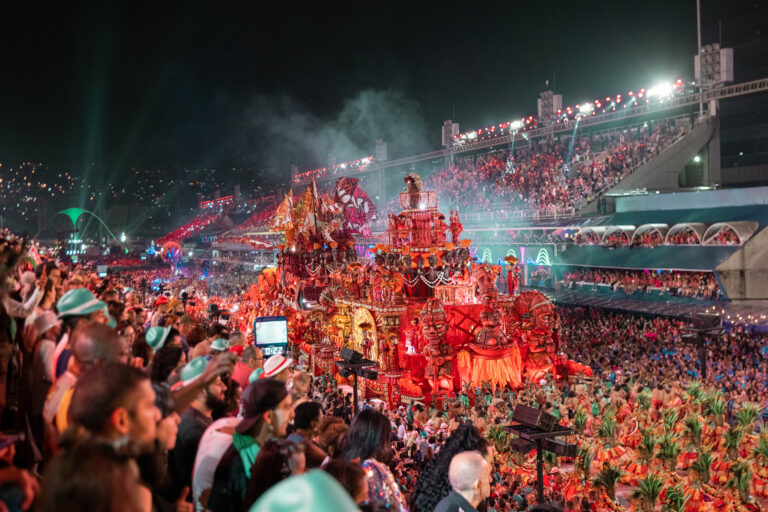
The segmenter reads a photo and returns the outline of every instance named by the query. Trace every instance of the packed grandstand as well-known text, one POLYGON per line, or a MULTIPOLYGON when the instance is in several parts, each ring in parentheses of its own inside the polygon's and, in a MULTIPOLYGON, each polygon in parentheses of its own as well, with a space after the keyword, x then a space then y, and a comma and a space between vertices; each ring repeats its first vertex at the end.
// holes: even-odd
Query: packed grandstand
MULTIPOLYGON (((698 142, 712 119, 676 109, 634 115, 646 105, 689 94, 682 82, 663 90, 642 90, 556 111, 553 123, 568 129, 546 133, 547 122, 534 116, 488 129, 455 135, 447 149, 391 165, 373 156, 293 174, 281 194, 245 199, 236 194, 201 200, 198 212, 136 254, 110 253, 73 261, 41 243, 1 231, 1 322, 4 374, 0 394, 4 425, 0 498, 18 509, 63 510, 66 500, 114 504, 113 492, 136 510, 185 510, 386 510, 433 512, 457 490, 457 473, 472 473, 471 510, 672 511, 762 510, 768 502, 768 334, 768 309, 764 300, 768 213, 764 188, 741 194, 738 204, 719 190, 633 191, 617 194, 623 184, 649 182, 680 155, 688 162, 704 150, 698 142), (630 114, 579 127, 580 115, 597 120, 620 110, 630 114), (45 473, 41 491, 36 472, 45 473)), ((694 165, 681 184, 701 171, 694 165)))

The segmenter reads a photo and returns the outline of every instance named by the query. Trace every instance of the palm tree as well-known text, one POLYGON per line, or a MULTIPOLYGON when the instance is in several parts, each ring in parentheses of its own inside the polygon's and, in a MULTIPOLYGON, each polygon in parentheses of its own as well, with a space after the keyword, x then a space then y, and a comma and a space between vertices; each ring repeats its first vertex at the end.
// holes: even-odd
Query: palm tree
POLYGON ((695 380, 689 383, 686 389, 687 393, 695 400, 700 399, 702 395, 703 391, 701 381, 695 380))
POLYGON ((494 425, 494 426, 489 427, 486 437, 492 442, 493 442, 496 449, 497 453, 503 453, 507 445, 507 433, 502 427, 494 425))
POLYGON ((651 403, 651 393, 644 390, 640 393, 638 395, 636 399, 639 405, 639 410, 643 413, 643 417, 646 418, 650 409, 651 403))
POLYGON ((591 450, 587 448, 579 447, 577 451, 577 456, 575 464, 575 468, 581 473, 583 482, 589 478, 591 468, 591 464, 594 458, 594 454, 591 450))
POLYGON ((679 417, 678 413, 673 410, 669 409, 664 411, 663 416, 663 421, 664 427, 666 432, 671 432, 679 417))
POLYGON ((753 403, 745 403, 739 411, 735 414, 736 423, 743 427, 745 430, 750 431, 754 422, 760 417, 760 409, 758 405, 753 403))
POLYGON ((731 460, 736 460, 738 457, 738 451, 744 436, 744 430, 739 426, 734 426, 724 433, 724 442, 728 455, 731 460))
POLYGON ((616 420, 612 418, 605 418, 597 429, 597 436, 604 439, 606 444, 611 446, 615 443, 616 427, 616 420))
POLYGON ((677 442, 677 436, 670 434, 665 434, 659 442, 659 449, 656 457, 664 462, 669 471, 674 471, 677 462, 677 458, 681 451, 681 450, 677 442))
POLYGON ((638 481, 638 488, 633 491, 632 498, 638 500, 641 510, 645 512, 654 512, 657 502, 663 486, 663 480, 657 473, 650 473, 645 477, 638 481))
POLYGON ((638 451, 641 458, 648 466, 651 462, 654 459, 655 449, 658 442, 651 429, 644 429, 642 433, 640 445, 638 447, 638 451))
POLYGON ((685 495, 681 484, 674 485, 676 486, 667 487, 663 505, 662 512, 684 512, 686 502, 688 501, 689 497, 685 495))
POLYGON ((707 399, 704 403, 702 409, 703 416, 711 417, 715 425, 719 426, 723 426, 724 417, 726 410, 726 405, 723 399, 719 397, 713 397, 707 399))
POLYGON ((764 465, 768 465, 768 437, 763 435, 758 439, 758 443, 753 452, 753 456, 756 458, 761 458, 764 465))
POLYGON ((603 487, 611 500, 615 500, 615 488, 618 481, 625 474, 622 470, 608 462, 603 464, 601 471, 596 476, 593 480, 593 485, 597 487, 603 487))
POLYGON ((698 418, 698 417, 693 414, 689 414, 684 420, 684 425, 686 430, 685 435, 686 439, 690 442, 694 449, 698 449, 701 445, 702 427, 701 423, 698 418))
POLYGON ((736 489, 743 503, 749 503, 753 500, 750 495, 750 488, 752 477, 752 472, 747 462, 740 462, 733 465, 731 469, 732 478, 726 483, 726 487, 736 489))
POLYGON ((586 426, 587 418, 587 413, 583 408, 579 408, 576 412, 574 416, 573 423, 575 428, 579 434, 583 434, 583 432, 586 426))
POLYGON ((700 481, 705 484, 709 484, 711 476, 710 475, 711 467, 714 461, 714 458, 709 451, 704 451, 699 454, 697 458, 691 466, 691 470, 696 472, 699 476, 700 481))

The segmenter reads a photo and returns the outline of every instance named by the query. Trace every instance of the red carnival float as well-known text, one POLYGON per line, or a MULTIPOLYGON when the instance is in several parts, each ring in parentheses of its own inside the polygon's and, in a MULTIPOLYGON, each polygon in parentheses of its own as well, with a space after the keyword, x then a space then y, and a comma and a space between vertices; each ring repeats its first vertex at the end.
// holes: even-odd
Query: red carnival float
POLYGON ((338 381, 342 381, 333 364, 341 347, 352 348, 378 363, 379 380, 361 379, 365 395, 387 400, 391 405, 412 400, 431 402, 441 396, 452 397, 466 385, 520 388, 528 382, 537 384, 582 373, 590 376, 591 369, 567 359, 559 353, 559 320, 550 299, 536 291, 517 292, 517 262, 512 256, 506 259, 510 293, 499 292, 498 278, 503 268, 474 261, 469 252, 470 240, 460 239, 462 229, 457 212, 451 211, 448 225, 439 209, 436 192, 421 190, 421 180, 415 173, 405 177, 406 191, 400 195, 401 214, 389 216, 384 240, 361 258, 355 248, 355 236, 371 236, 367 225, 377 211, 367 194, 348 178, 339 179, 335 195, 320 195, 314 185, 298 198, 289 193, 277 210, 272 229, 285 233, 285 243, 279 245, 278 268, 263 273, 251 297, 258 302, 258 314, 288 316, 292 340, 317 376, 330 373, 338 381))

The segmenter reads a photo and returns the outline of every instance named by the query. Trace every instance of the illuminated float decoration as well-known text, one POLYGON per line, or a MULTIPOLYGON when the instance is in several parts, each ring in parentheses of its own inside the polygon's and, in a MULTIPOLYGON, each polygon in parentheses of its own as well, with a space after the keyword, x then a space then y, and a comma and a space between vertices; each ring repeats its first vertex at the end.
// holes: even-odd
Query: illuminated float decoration
POLYGON ((371 235, 367 224, 376 208, 364 205, 368 195, 357 187, 357 182, 342 177, 333 194, 320 194, 313 184, 300 196, 287 195, 277 211, 272 229, 285 232, 285 243, 279 244, 278 269, 259 282, 264 314, 287 309, 299 310, 296 322, 302 324, 301 352, 307 357, 316 376, 332 373, 337 382, 345 383, 333 363, 342 347, 352 348, 378 363, 378 380, 360 379, 366 395, 386 399, 391 404, 416 400, 427 402, 453 397, 464 385, 519 388, 528 382, 539 383, 543 379, 561 379, 578 373, 591 374, 591 370, 559 355, 559 322, 552 303, 541 292, 517 292, 519 269, 515 255, 505 257, 506 269, 472 257, 470 241, 461 239, 462 228, 458 213, 451 210, 448 224, 438 208, 438 198, 434 191, 422 191, 420 177, 412 173, 405 178, 405 191, 400 196, 401 213, 389 216, 384 239, 370 250, 370 258, 360 258, 354 248, 356 236, 371 235), (508 294, 498 290, 498 276, 507 270, 508 294))

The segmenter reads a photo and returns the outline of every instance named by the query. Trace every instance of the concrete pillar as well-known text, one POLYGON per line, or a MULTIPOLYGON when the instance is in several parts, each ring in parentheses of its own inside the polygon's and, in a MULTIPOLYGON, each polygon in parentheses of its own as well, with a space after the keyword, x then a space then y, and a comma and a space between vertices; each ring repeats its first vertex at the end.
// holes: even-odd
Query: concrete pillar
POLYGON ((710 186, 719 185, 722 183, 721 170, 721 158, 720 135, 720 121, 718 116, 715 120, 716 125, 715 130, 707 146, 707 184, 710 186))

